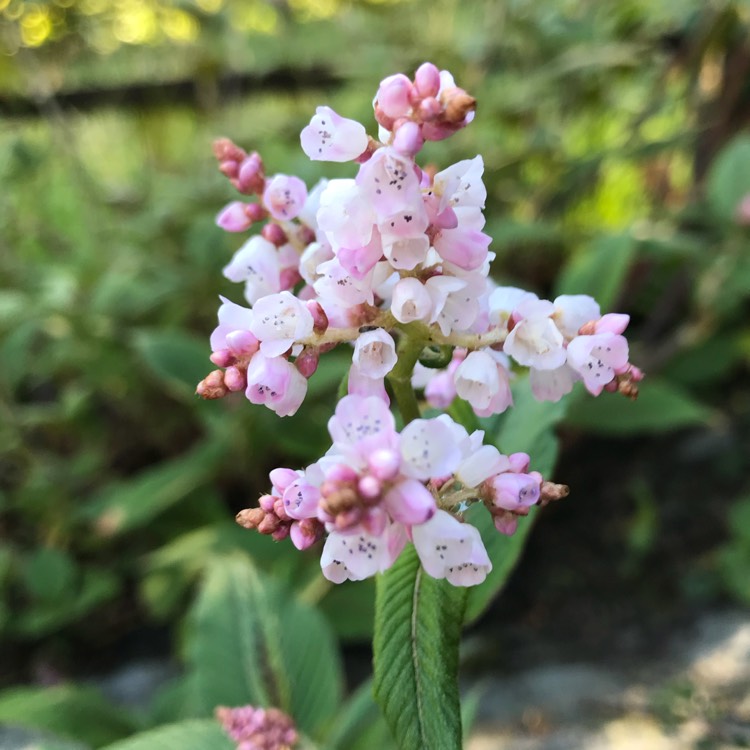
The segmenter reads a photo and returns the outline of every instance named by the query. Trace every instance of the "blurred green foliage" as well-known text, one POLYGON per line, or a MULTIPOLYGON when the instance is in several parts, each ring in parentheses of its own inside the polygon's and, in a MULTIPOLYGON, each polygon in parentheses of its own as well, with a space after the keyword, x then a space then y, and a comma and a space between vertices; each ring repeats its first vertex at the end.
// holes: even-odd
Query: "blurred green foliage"
MULTIPOLYGON (((0 123, 0 464, 0 662, 0 681, 27 677, 23 659, 52 655, 64 665, 77 664, 81 642, 105 651, 136 628, 168 626, 181 635, 180 661, 185 675, 164 694, 152 716, 109 719, 100 697, 72 688, 0 695, 0 720, 37 726, 97 747, 159 722, 198 722, 161 730, 164 748, 221 742, 204 717, 220 701, 270 700, 265 684, 249 684, 259 650, 267 655, 282 704, 309 718, 303 729, 342 748, 387 746, 367 691, 357 693, 333 721, 343 684, 333 639, 367 640, 371 634, 373 587, 367 583, 333 589, 320 577, 315 553, 301 554, 235 527, 230 517, 265 490, 269 467, 303 465, 327 449, 326 422, 348 359, 345 351, 325 356, 301 413, 285 421, 236 397, 215 404, 195 400, 194 385, 210 368, 208 340, 220 294, 241 298, 220 272, 239 240, 214 228, 213 215, 232 195, 209 154, 211 139, 222 134, 262 153, 269 172, 297 173, 311 184, 323 173, 299 150, 298 132, 321 102, 373 128, 369 103, 381 77, 432 58, 480 100, 476 122, 452 140, 424 149, 440 166, 481 152, 486 165, 488 231, 494 238, 496 278, 546 294, 585 292, 632 316, 633 357, 648 373, 639 403, 575 393, 565 405, 536 412, 515 411, 484 426, 506 452, 537 446, 534 460, 552 467, 557 451, 552 426, 628 436, 724 422, 750 410, 747 371, 750 360, 750 219, 737 212, 750 187, 750 137, 742 132, 750 109, 750 4, 742 1, 550 0, 406 0, 402 2, 159 0, 122 2, 1 0, 0 107, 19 97, 39 113, 0 123), (322 85, 255 91, 222 100, 219 83, 226 72, 263 75, 282 67, 319 72, 322 85), (184 103, 127 106, 130 88, 185 79, 194 85, 184 103), (284 622, 289 618, 305 620, 319 653, 306 654, 284 622), (308 688, 314 669, 318 706, 301 706, 292 677, 308 688), (86 113, 62 108, 63 95, 86 89, 86 113), (96 91, 120 90, 123 106, 96 107, 96 91), (90 706, 91 723, 72 721, 82 705, 90 706), (247 650, 241 662, 230 646, 247 650)), ((716 556, 716 572, 740 599, 747 601, 750 564, 745 499, 731 518, 732 542, 716 556)), ((521 531, 507 546, 508 565, 469 597, 469 618, 478 617, 511 568, 523 540, 521 531)), ((641 503, 648 532, 632 529, 639 557, 654 524, 648 498, 641 503)), ((347 164, 325 172, 350 175, 347 164)))

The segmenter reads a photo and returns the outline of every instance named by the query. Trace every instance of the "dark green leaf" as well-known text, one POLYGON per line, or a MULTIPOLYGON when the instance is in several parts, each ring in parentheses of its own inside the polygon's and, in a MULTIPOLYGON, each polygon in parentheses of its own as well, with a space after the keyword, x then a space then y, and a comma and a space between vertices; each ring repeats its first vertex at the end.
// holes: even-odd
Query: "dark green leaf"
POLYGON ((413 546, 409 545, 390 569, 377 579, 377 590, 374 649, 375 695, 393 735, 402 750, 414 750, 418 748, 460 748, 462 740, 460 705, 457 680, 459 639, 466 600, 466 590, 432 578, 424 572, 413 546))
POLYGON ((384 720, 383 716, 374 699, 372 681, 368 680, 349 698, 337 714, 336 721, 326 737, 325 746, 326 750, 381 750, 395 750, 396 745, 384 720))
POLYGON ((672 384, 650 378, 642 383, 637 401, 632 401, 617 394, 604 393, 595 399, 582 390, 572 401, 566 422, 570 425, 603 434, 622 435, 663 432, 706 423, 713 416, 709 409, 672 384))

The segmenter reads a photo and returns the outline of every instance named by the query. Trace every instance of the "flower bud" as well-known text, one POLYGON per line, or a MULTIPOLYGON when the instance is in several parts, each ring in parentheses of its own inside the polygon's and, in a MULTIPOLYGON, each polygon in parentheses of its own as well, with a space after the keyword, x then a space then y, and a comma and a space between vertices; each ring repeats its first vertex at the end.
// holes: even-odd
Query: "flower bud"
POLYGON ((204 399, 209 400, 218 399, 223 397, 229 392, 224 382, 224 373, 220 370, 215 370, 203 379, 198 385, 195 393, 204 399))
POLYGON ((429 62, 425 62, 416 70, 414 78, 414 85, 421 98, 437 96, 440 88, 440 74, 438 68, 433 64, 429 62))

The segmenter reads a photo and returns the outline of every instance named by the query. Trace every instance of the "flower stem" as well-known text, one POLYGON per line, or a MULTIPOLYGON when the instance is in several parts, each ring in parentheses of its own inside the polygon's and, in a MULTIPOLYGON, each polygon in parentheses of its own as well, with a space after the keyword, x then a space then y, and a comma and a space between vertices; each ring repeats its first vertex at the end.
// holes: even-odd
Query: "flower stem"
POLYGON ((425 343, 421 338, 410 337, 405 330, 397 346, 398 360, 395 366, 387 378, 390 385, 400 413, 405 425, 415 419, 419 419, 421 415, 415 392, 411 382, 413 370, 425 343))

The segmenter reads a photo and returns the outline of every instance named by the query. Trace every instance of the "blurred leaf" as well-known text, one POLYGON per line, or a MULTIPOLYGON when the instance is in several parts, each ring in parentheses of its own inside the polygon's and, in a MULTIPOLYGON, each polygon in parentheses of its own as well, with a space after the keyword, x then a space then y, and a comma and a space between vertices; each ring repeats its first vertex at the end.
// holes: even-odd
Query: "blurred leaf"
POLYGON ((740 135, 725 146, 713 162, 707 178, 707 193, 710 206, 719 217, 733 224, 736 220, 736 213, 741 200, 750 193, 750 136, 740 135))
POLYGON ((600 305, 603 313, 611 310, 619 295, 624 281, 635 257, 636 245, 629 235, 603 235, 594 240, 583 250, 575 254, 563 270, 557 282, 555 294, 587 294, 595 298, 600 305))
POLYGON ((319 608, 329 621, 339 639, 346 641, 368 641, 372 639, 375 608, 375 584, 373 579, 367 579, 362 581, 345 581, 344 583, 332 586, 328 592, 319 603, 319 608))
POLYGON ((121 586, 120 580, 113 572, 101 568, 89 567, 84 570, 78 589, 59 601, 41 602, 17 614, 10 623, 13 631, 28 636, 39 637, 86 616, 93 610, 118 594, 121 586))
MULTIPOLYGON (((569 406, 569 399, 565 398, 556 403, 535 401, 527 377, 517 380, 513 387, 514 408, 505 413, 488 434, 495 437, 492 442, 504 453, 527 452, 531 457, 531 468, 549 479, 557 458, 559 442, 555 434, 555 427, 564 417, 569 406)), ((518 560, 527 536, 531 530, 535 513, 534 508, 528 517, 520 520, 517 531, 510 537, 500 534, 496 529, 490 515, 484 507, 478 504, 469 509, 465 517, 479 529, 484 543, 493 565, 493 569, 482 584, 469 588, 465 622, 472 622, 481 615, 503 586, 518 560)))
POLYGON ((750 550, 750 497, 745 497, 736 501, 732 506, 729 513, 729 525, 733 535, 750 550))
POLYGON ((189 621, 186 656, 192 680, 193 700, 198 713, 210 713, 216 705, 274 705, 289 713, 302 731, 315 734, 328 722, 338 706, 342 687, 341 664, 329 626, 317 611, 299 601, 255 568, 247 558, 236 554, 214 560, 208 569, 189 621))
POLYGON ((181 330, 158 330, 136 332, 133 340, 135 349, 151 370, 174 394, 183 398, 194 398, 196 386, 214 367, 209 359, 210 351, 208 338, 202 339, 181 330))
POLYGON ((218 722, 214 720, 191 720, 158 728, 106 746, 106 750, 234 750, 235 745, 223 731, 218 722))
POLYGON ((77 577, 77 573, 74 561, 65 553, 56 549, 40 547, 24 560, 22 574, 27 589, 34 598, 42 600, 55 601, 66 595, 70 596, 77 577))
POLYGON ((101 747, 135 731, 135 724, 125 712, 112 706, 96 690, 70 685, 41 688, 16 688, 0 693, 0 722, 29 728, 46 730, 62 737, 79 740, 95 747, 101 747))
POLYGON ((595 399, 582 390, 572 398, 566 424, 607 435, 628 435, 644 432, 648 433, 663 432, 707 423, 712 415, 711 410, 672 384, 650 378, 643 382, 637 401, 632 401, 617 394, 604 393, 595 399))
POLYGON ((466 601, 466 589, 450 585, 447 581, 434 579, 424 572, 413 545, 408 545, 391 568, 377 578, 376 616, 373 652, 375 696, 400 749, 460 747, 462 738, 460 704, 458 689, 458 651, 462 619, 466 601))
POLYGON ((334 725, 326 736, 325 745, 326 750, 371 750, 375 748, 379 750, 395 750, 396 746, 381 712, 374 699, 372 681, 368 680, 360 686, 338 711, 334 725))
POLYGON ((724 379, 729 375, 733 367, 741 363, 743 356, 740 334, 734 333, 726 335, 714 335, 685 349, 670 360, 669 364, 661 373, 661 377, 666 381, 688 386, 705 385, 724 379))
POLYGON ((81 509, 79 516, 94 523, 98 532, 106 536, 122 533, 141 526, 200 487, 205 482, 214 476, 217 469, 225 458, 227 448, 216 435, 199 443, 193 449, 181 456, 144 471, 127 481, 118 481, 104 487, 91 502, 81 509))

